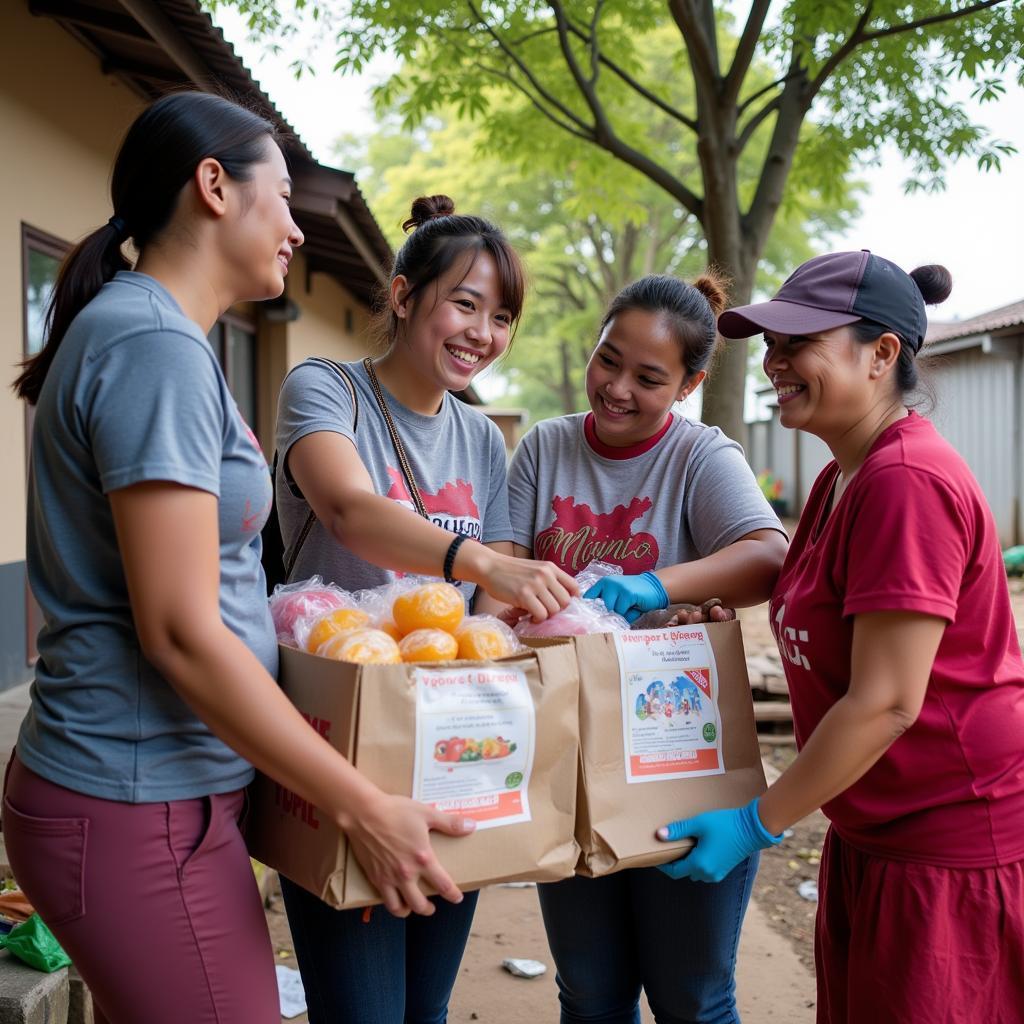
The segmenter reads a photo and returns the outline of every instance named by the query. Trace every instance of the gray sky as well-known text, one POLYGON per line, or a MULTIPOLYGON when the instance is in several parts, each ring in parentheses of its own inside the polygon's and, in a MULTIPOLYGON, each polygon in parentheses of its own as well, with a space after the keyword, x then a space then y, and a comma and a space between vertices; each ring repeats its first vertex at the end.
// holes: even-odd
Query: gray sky
MULTIPOLYGON (((1004 160, 1002 173, 981 173, 973 162, 963 161, 947 170, 947 191, 933 195, 905 195, 900 184, 907 175, 897 152, 884 151, 880 166, 866 169, 860 175, 870 188, 862 200, 862 214, 850 232, 835 240, 834 249, 868 248, 910 270, 921 263, 943 262, 953 273, 954 289, 949 301, 931 310, 932 320, 963 318, 1024 298, 1024 253, 1024 90, 1012 84, 1003 100, 978 109, 978 116, 998 137, 1014 143, 1021 152, 1004 160)), ((322 162, 331 162, 331 143, 343 132, 372 130, 374 121, 368 98, 368 88, 388 71, 388 61, 379 61, 360 77, 344 77, 333 71, 334 48, 304 46, 318 74, 296 81, 288 68, 288 52, 276 57, 247 42, 243 21, 232 11, 221 9, 214 18, 269 96, 322 162)))

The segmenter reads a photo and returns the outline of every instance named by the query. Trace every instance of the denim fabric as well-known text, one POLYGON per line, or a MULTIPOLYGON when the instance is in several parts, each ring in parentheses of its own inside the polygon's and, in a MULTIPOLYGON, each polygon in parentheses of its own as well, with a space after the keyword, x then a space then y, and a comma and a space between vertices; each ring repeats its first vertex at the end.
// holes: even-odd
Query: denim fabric
POLYGON ((364 921, 364 910, 334 910, 312 894, 282 876, 281 886, 307 1000, 310 1024, 446 1024, 448 1003, 468 938, 479 893, 465 892, 462 904, 455 905, 436 897, 436 912, 430 917, 414 915, 404 919, 396 918, 381 906, 373 908, 369 921, 364 921))
POLYGON ((539 886, 540 903, 557 974, 562 1024, 640 1024, 639 997, 643 988, 657 1024, 739 1024, 735 995, 734 974, 740 929, 760 859, 758 853, 738 866, 719 884, 707 884, 685 879, 674 881, 655 868, 634 869, 595 879, 578 877, 539 886))

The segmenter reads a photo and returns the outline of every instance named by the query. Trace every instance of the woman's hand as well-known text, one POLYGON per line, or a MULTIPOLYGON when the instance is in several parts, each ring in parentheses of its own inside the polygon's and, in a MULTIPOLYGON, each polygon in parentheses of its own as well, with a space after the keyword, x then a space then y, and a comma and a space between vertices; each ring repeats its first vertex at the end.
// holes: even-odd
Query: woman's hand
POLYGON ((609 610, 623 616, 628 622, 632 623, 645 613, 666 608, 669 603, 669 597, 660 579, 652 571, 634 575, 610 575, 601 578, 583 594, 584 598, 601 600, 609 610))
POLYGON ((688 837, 696 838, 696 845, 691 852, 679 860, 660 866, 659 870, 674 879, 689 877, 697 881, 716 883, 724 879, 736 866, 755 852, 781 842, 782 835, 774 836, 766 830, 758 814, 758 797, 742 808, 717 810, 699 814, 692 818, 673 822, 657 830, 658 838, 665 841, 675 841, 688 837))
POLYGON ((632 622, 632 629, 655 629, 704 623, 730 621, 736 618, 736 609, 725 607, 719 598, 711 598, 701 605, 685 604, 674 604, 667 608, 646 613, 632 622))
POLYGON ((567 606, 571 598, 579 595, 579 587, 571 576, 550 562, 516 557, 479 544, 464 544, 457 554, 455 565, 457 574, 478 584, 494 599, 517 610, 514 621, 526 614, 536 622, 541 622, 567 606))
POLYGON ((475 822, 471 819, 442 813, 409 798, 379 793, 360 812, 345 823, 345 829, 356 856, 368 879, 381 894, 386 909, 397 917, 406 917, 411 912, 429 917, 436 908, 419 887, 420 879, 450 903, 459 903, 464 896, 437 859, 429 841, 429 831, 435 830, 451 836, 467 836, 475 830, 475 822))

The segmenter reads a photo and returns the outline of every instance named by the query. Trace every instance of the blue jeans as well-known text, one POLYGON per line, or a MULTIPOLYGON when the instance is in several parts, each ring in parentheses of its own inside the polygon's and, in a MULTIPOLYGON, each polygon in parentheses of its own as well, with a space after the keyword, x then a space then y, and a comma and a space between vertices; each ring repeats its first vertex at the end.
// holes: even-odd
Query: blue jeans
POLYGON ((369 921, 364 923, 364 910, 335 910, 312 894, 282 876, 281 885, 312 1024, 446 1024, 449 997, 458 973, 479 893, 465 892, 462 904, 455 905, 439 898, 435 899, 436 912, 430 917, 414 915, 404 919, 396 918, 381 906, 374 907, 369 921))
POLYGON ((655 868, 632 869, 595 879, 578 877, 538 886, 545 927, 557 971, 562 1024, 640 1024, 639 997, 643 988, 657 1024, 737 1024, 734 975, 740 929, 759 862, 759 853, 735 868, 720 884, 709 884, 683 879, 674 881, 655 868))

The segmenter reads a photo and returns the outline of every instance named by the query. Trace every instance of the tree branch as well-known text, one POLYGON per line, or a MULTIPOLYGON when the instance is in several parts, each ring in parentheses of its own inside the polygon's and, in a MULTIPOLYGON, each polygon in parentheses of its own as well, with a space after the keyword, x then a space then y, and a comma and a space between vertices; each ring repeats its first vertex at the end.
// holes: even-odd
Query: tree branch
POLYGON ((892 35, 914 30, 918 28, 966 17, 1002 3, 1007 0, 984 0, 969 7, 954 11, 922 18, 914 21, 892 26, 865 34, 863 41, 868 41, 892 35))
POLYGON ((595 143, 623 161, 638 170, 679 200, 682 205, 699 219, 702 215, 702 201, 678 179, 663 167, 619 138, 613 129, 592 83, 584 75, 573 53, 569 39, 569 31, 563 3, 557 0, 551 4, 555 15, 561 49, 567 66, 594 119, 593 131, 595 143))
MULTIPOLYGON (((669 116, 683 124, 692 131, 697 132, 697 123, 673 106, 650 91, 621 67, 601 52, 599 56, 599 61, 640 96, 669 116)), ((570 22, 568 26, 570 31, 584 42, 589 44, 590 39, 580 28, 570 22)))
POLYGON ((510 61, 515 65, 545 102, 559 111, 565 119, 573 122, 583 131, 593 131, 592 127, 588 125, 572 111, 543 87, 526 64, 508 45, 497 32, 482 16, 473 0, 467 0, 467 5, 479 24, 483 27, 510 61))
POLYGON ((698 91, 704 91, 706 95, 717 95, 719 79, 717 63, 717 48, 714 40, 707 37, 698 15, 692 6, 692 0, 669 0, 669 9, 684 39, 698 91))
POLYGON ((794 75, 788 74, 770 83, 752 94, 743 101, 738 104, 736 111, 737 120, 747 108, 763 95, 781 86, 785 86, 794 75))
POLYGON ((738 43, 731 66, 724 80, 723 93, 723 101, 731 105, 736 102, 742 89, 742 85, 753 59, 757 44, 762 32, 765 20, 771 4, 771 0, 753 0, 747 20, 738 43))
POLYGON ((737 138, 737 152, 742 152, 759 125, 772 113, 780 109, 782 101, 782 93, 773 98, 744 125, 737 138))

